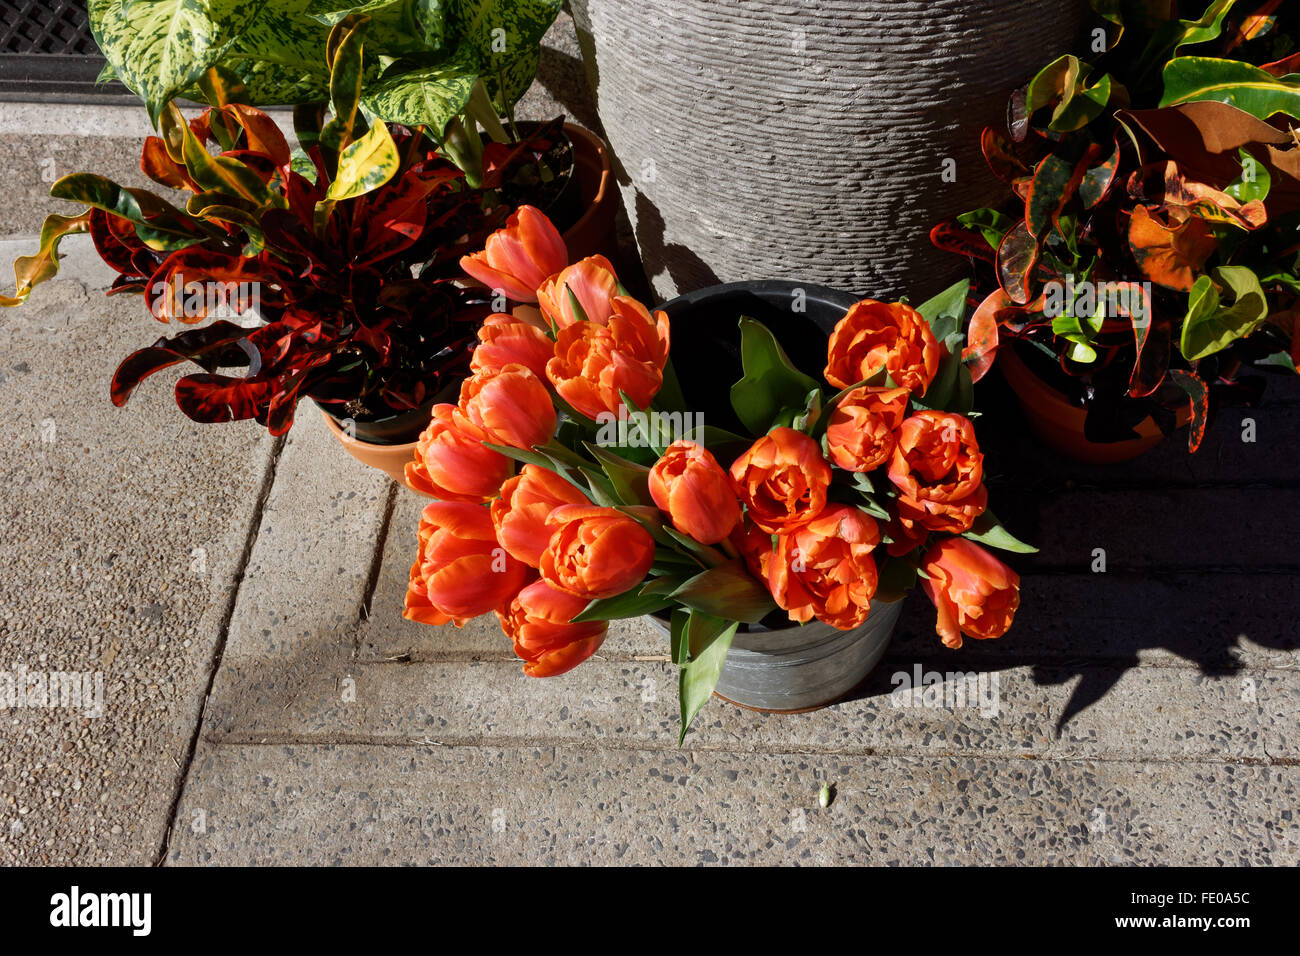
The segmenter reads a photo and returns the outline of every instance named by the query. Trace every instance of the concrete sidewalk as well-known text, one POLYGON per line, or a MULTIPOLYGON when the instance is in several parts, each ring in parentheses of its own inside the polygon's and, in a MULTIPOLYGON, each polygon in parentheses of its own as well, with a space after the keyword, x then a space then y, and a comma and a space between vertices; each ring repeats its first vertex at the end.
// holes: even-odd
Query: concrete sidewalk
MULTIPOLYGON (((308 406, 287 438, 273 441, 254 423, 204 427, 188 422, 171 399, 172 374, 151 378, 124 410, 110 406, 107 385, 118 360, 161 333, 137 300, 102 296, 110 276, 78 236, 59 279, 39 289, 24 308, 0 312, 0 397, 8 410, 0 466, 4 523, 0 541, 0 672, 103 674, 102 714, 93 695, 72 709, 35 705, 0 712, 0 864, 481 863, 1300 863, 1300 632, 1300 560, 1296 556, 1300 380, 1274 380, 1265 409, 1224 411, 1195 459, 1174 439, 1127 468, 1090 469, 1060 461, 1025 437, 1015 412, 980 424, 998 515, 1042 554, 1014 562, 1023 575, 1023 607, 1009 636, 950 653, 940 646, 925 596, 912 594, 887 658, 849 700, 810 715, 763 716, 712 701, 679 751, 675 675, 663 636, 638 621, 617 624, 598 657, 560 679, 525 679, 494 619, 438 630, 400 619, 421 499, 345 456, 308 406), (896 674, 980 671, 997 706, 895 707, 896 674), (821 783, 835 786, 834 803, 818 808, 821 783), (1243 441, 1243 419, 1254 419, 1255 442, 1243 441)), ((100 132, 48 130, 58 174, 102 162, 128 168, 139 154, 138 129, 110 142, 102 114, 100 132)), ((0 233, 28 237, 0 244, 0 262, 31 251, 40 217, 54 205, 37 201, 41 155, 31 154, 28 171, 0 181, 15 198, 0 233)), ((558 113, 552 94, 589 126, 573 88, 576 48, 563 23, 543 59, 544 81, 527 112, 558 113)), ((993 383, 980 389, 981 406, 1006 401, 993 383)))

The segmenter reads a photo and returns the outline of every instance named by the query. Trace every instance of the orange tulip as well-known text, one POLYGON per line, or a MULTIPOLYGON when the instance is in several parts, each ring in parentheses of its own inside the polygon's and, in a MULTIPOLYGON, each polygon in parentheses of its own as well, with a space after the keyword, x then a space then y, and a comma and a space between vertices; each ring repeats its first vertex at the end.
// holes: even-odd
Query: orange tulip
POLYGON ((962 646, 962 635, 977 639, 999 638, 1010 628, 1019 603, 1019 575, 980 546, 965 538, 951 537, 940 541, 926 553, 922 566, 928 577, 921 582, 925 591, 935 605, 938 613, 936 629, 944 645, 955 649, 962 646))
POLYGON ((445 501, 482 503, 496 496, 501 485, 512 473, 513 465, 510 459, 484 446, 485 434, 470 424, 453 404, 434 405, 430 424, 419 437, 414 461, 405 465, 406 482, 416 490, 445 501))
POLYGON ((766 584, 769 579, 769 570, 775 547, 773 535, 760 529, 748 519, 744 519, 733 532, 730 540, 744 560, 751 574, 756 578, 766 584))
POLYGON ((483 251, 461 258, 460 265, 467 274, 492 289, 500 289, 510 300, 532 303, 538 302, 538 288, 550 276, 564 268, 568 261, 568 254, 562 237, 546 216, 534 207, 525 205, 517 208, 508 219, 505 227, 494 232, 488 238, 483 251))
POLYGON ((636 520, 612 508, 589 505, 565 505, 554 510, 548 519, 552 534, 538 566, 543 578, 559 589, 589 600, 610 597, 625 592, 643 581, 654 559, 654 539, 636 520))
POLYGON ((856 628, 867 619, 870 603, 878 584, 877 568, 872 552, 881 539, 876 521, 859 509, 846 505, 833 504, 805 524, 778 537, 776 551, 769 564, 768 586, 777 604, 788 612, 791 621, 806 622, 814 617, 841 630, 856 628))
POLYGON ((706 447, 689 440, 679 440, 672 443, 650 470, 648 480, 650 493, 656 505, 669 516, 675 529, 704 544, 716 544, 729 536, 741 519, 740 506, 726 473, 706 447))
POLYGON ((435 626, 453 622, 460 627, 467 620, 506 606, 532 574, 529 568, 509 555, 497 542, 488 509, 481 505, 458 502, 433 502, 424 507, 419 526, 419 553, 411 569, 403 617, 435 626))
POLYGON ((817 442, 805 434, 787 427, 778 427, 759 439, 733 463, 730 473, 736 493, 747 508, 750 519, 762 530, 771 533, 781 533, 808 521, 825 507, 832 474, 817 442))
POLYGON ((886 369, 895 383, 917 395, 923 394, 936 374, 943 351, 924 318, 914 309, 903 303, 885 303, 868 299, 856 303, 836 325, 829 342, 828 361, 824 374, 827 381, 838 388, 847 388, 870 377, 882 368, 886 369))
POLYGON ((508 365, 517 364, 525 366, 541 379, 545 378, 546 365, 554 353, 554 344, 542 328, 511 315, 495 314, 485 320, 478 332, 479 343, 474 350, 471 362, 472 372, 498 371, 508 365))
POLYGON ((615 297, 607 326, 591 322, 578 322, 561 329, 555 344, 555 354, 546 367, 547 376, 559 395, 583 415, 593 419, 606 412, 617 414, 622 406, 620 392, 626 393, 639 408, 647 407, 663 384, 662 370, 667 359, 669 344, 668 320, 665 313, 659 312, 652 318, 647 310, 631 298, 615 297))
POLYGON ((910 535, 916 527, 958 535, 969 529, 987 506, 987 491, 982 481, 982 457, 971 421, 960 414, 926 410, 916 413, 902 423, 888 473, 890 480, 900 490, 896 502, 899 521, 910 535))
POLYGON ((491 443, 525 450, 547 442, 555 433, 557 417, 550 395, 543 381, 523 365, 508 365, 498 371, 479 372, 462 382, 458 420, 462 418, 481 431, 491 443))
POLYGON ((851 392, 836 407, 831 416, 826 433, 831 460, 842 468, 856 472, 869 472, 889 460, 896 444, 895 433, 906 415, 910 392, 904 388, 884 388, 862 387, 851 392))
POLYGON ((612 265, 605 256, 595 255, 561 269, 541 283, 537 289, 537 301, 542 312, 558 329, 562 330, 582 320, 583 315, 589 322, 604 325, 613 311, 612 300, 620 295, 619 281, 612 265), (581 308, 582 316, 575 312, 569 293, 576 298, 581 308))
POLYGON ((608 621, 574 624, 569 622, 587 606, 588 600, 556 589, 544 580, 538 580, 522 589, 504 612, 498 612, 503 630, 513 640, 515 654, 524 660, 523 672, 530 677, 551 677, 567 672, 593 655, 602 645, 608 629, 608 621))
POLYGON ((498 541, 515 558, 534 568, 538 567, 552 533, 546 522, 551 513, 561 505, 586 504, 588 500, 578 488, 551 470, 527 463, 518 475, 507 480, 501 487, 500 496, 492 502, 490 510, 498 541))

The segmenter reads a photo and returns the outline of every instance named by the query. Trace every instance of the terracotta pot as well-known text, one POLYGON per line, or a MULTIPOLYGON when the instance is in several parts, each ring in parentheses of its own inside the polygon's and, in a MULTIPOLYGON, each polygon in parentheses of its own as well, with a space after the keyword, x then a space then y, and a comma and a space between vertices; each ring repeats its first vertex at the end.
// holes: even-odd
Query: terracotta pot
POLYGON ((405 465, 413 460, 417 442, 413 441, 402 444, 378 444, 362 441, 348 435, 334 418, 322 410, 322 415, 330 431, 349 455, 366 465, 379 469, 401 484, 405 484, 404 475, 405 465))
MULTIPOLYGON (((579 203, 584 212, 574 224, 562 233, 571 258, 575 260, 598 253, 611 255, 615 252, 618 196, 612 173, 608 150, 601 138, 579 126, 565 123, 565 132, 573 145, 574 165, 574 183, 579 189, 579 203)), ((375 444, 348 435, 333 417, 322 411, 329 430, 351 456, 365 464, 383 471, 396 481, 405 485, 404 466, 412 461, 417 442, 413 440, 400 444, 375 444)), ((455 396, 444 400, 455 401, 455 396)))
POLYGON ((564 129, 574 147, 574 179, 580 190, 580 205, 585 210, 575 224, 562 232, 571 259, 575 260, 599 253, 612 257, 616 244, 616 220, 619 198, 613 176, 608 147, 597 135, 581 127, 566 122, 564 129))
MULTIPOLYGON (((1139 437, 1116 442, 1099 443, 1086 439, 1084 428, 1086 410, 1071 403, 1064 394, 1053 388, 1026 366, 1010 346, 998 350, 996 364, 1015 393, 1032 430, 1047 444, 1067 457, 1090 464, 1109 464, 1130 461, 1157 446, 1165 437, 1153 419, 1148 416, 1134 428, 1139 437)), ((1190 419, 1189 411, 1180 410, 1177 417, 1179 427, 1185 426, 1190 419)))

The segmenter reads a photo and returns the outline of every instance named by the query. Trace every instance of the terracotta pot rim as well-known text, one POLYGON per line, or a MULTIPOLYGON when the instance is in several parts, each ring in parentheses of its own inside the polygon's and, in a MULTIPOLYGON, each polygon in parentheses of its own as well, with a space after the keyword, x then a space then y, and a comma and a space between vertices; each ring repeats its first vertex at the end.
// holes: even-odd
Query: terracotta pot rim
POLYGON ((567 246, 576 244, 572 241, 597 228, 605 229, 599 225, 604 218, 613 218, 605 208, 612 202, 612 191, 613 172, 608 147, 603 139, 593 132, 573 123, 565 122, 564 130, 574 147, 573 169, 572 176, 581 184, 579 154, 584 151, 595 158, 599 166, 599 176, 593 196, 585 205, 585 210, 576 222, 562 233, 567 246))

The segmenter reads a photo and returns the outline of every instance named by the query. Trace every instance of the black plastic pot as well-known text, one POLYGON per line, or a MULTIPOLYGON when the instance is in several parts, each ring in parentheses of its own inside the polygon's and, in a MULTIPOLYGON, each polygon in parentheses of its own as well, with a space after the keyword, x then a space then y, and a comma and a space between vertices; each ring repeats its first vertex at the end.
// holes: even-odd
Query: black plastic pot
POLYGON ((670 318, 672 362, 689 407, 701 411, 710 424, 741 434, 745 432, 730 406, 730 388, 742 375, 738 319, 747 315, 769 328, 797 368, 820 381, 826 362, 827 342, 833 328, 860 296, 822 286, 785 280, 754 280, 711 286, 678 297, 660 306, 670 318))

